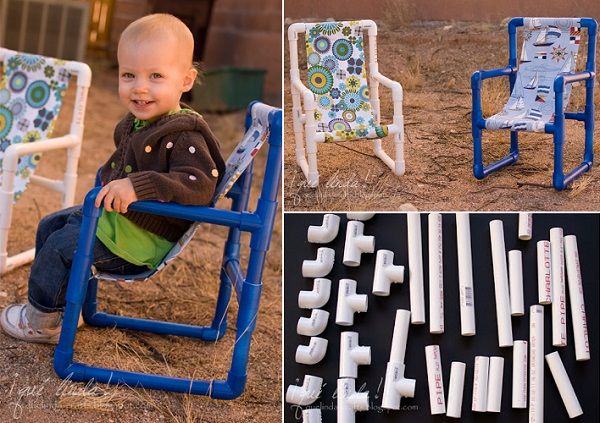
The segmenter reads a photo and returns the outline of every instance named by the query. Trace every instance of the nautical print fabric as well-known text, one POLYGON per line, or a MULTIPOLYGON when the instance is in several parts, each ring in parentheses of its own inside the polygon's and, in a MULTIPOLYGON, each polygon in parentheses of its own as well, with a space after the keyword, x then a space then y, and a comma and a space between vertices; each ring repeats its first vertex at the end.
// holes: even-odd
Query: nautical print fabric
MULTIPOLYGON (((57 117, 60 111, 64 94, 67 88, 71 76, 66 67, 66 62, 41 56, 17 53, 5 55, 3 65, 4 70, 0 84, 0 167, 5 150, 12 144, 32 142, 50 137, 57 117)), ((16 170, 14 201, 18 200, 24 191, 31 176, 34 172, 42 154, 37 153, 32 155, 21 157, 16 170)))
POLYGON ((382 138, 388 135, 388 127, 378 125, 371 110, 367 80, 366 60, 364 50, 363 32, 357 20, 349 22, 326 22, 306 25, 307 66, 308 88, 314 93, 316 102, 315 119, 318 132, 325 132, 325 142, 367 138, 382 138))
MULTIPOLYGON (((524 18, 524 41, 521 53, 515 85, 507 103, 502 111, 486 120, 486 129, 504 129, 543 132, 545 124, 553 122, 555 106, 554 79, 559 73, 574 71, 580 42, 580 24, 579 19, 571 18, 524 18)), ((564 107, 568 104, 572 85, 566 84, 564 92, 564 107)))

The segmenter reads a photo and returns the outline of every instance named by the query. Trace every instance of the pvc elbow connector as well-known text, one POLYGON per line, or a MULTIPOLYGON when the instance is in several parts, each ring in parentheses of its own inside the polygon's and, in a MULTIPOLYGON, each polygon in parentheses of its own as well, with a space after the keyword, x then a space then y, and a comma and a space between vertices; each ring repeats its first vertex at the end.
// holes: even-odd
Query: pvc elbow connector
POLYGON ((347 219, 350 220, 354 220, 365 221, 370 219, 375 216, 375 213, 346 213, 347 219))
POLYGON ((388 362, 386 372, 382 403, 382 408, 395 410, 399 410, 400 408, 401 397, 406 397, 413 398, 415 393, 416 381, 415 379, 408 379, 404 377, 405 365, 402 363, 392 362, 388 362))
POLYGON ((343 326, 351 326, 354 321, 354 312, 366 312, 368 308, 368 300, 367 295, 362 295, 356 294, 356 281, 351 279, 341 279, 339 282, 336 315, 336 324, 343 326))
POLYGON ((339 378, 356 378, 358 371, 358 365, 370 365, 371 361, 371 348, 367 346, 359 346, 358 336, 359 338, 358 332, 342 332, 340 340, 340 351, 339 378))
POLYGON ((323 217, 323 221, 322 225, 318 226, 309 225, 307 236, 309 242, 323 244, 328 243, 334 240, 338 234, 340 222, 340 217, 334 214, 325 214, 323 217))
POLYGON ((316 278, 324 277, 331 272, 334 264, 335 252, 332 248, 322 247, 317 250, 317 256, 315 260, 304 260, 302 266, 302 273, 303 277, 316 278))
POLYGON ((309 318, 305 317, 301 317, 298 321, 297 326, 297 332, 299 335, 310 336, 317 336, 323 332, 326 328, 329 316, 329 312, 319 309, 313 309, 309 318))
POLYGON ((387 250, 378 250, 376 260, 373 282, 373 289, 372 291, 374 295, 383 296, 388 296, 390 293, 390 285, 393 283, 403 283, 404 279, 404 266, 398 265, 393 265, 394 252, 387 250))
POLYGON ((337 421, 340 423, 353 423, 355 420, 355 411, 365 411, 369 409, 369 405, 368 392, 355 392, 355 380, 351 378, 339 378, 337 384, 337 421))
POLYGON ((347 266, 356 267, 360 265, 361 257, 361 253, 373 253, 375 248, 375 238, 372 236, 367 236, 363 235, 364 227, 364 223, 357 221, 350 221, 347 225, 345 246, 343 260, 343 264, 347 266))
POLYGON ((309 345, 299 345, 297 348, 295 358, 296 362, 302 364, 311 365, 316 364, 321 361, 324 357, 327 350, 328 340, 323 338, 315 337, 311 337, 310 340, 309 345))
POLYGON ((315 278, 312 291, 300 291, 298 298, 298 304, 299 308, 308 309, 313 309, 323 307, 328 301, 330 297, 331 285, 331 280, 323 278, 315 278))
POLYGON ((286 393, 286 402, 301 406, 305 406, 314 403, 321 393, 321 388, 323 379, 319 377, 310 375, 305 375, 302 386, 292 385, 288 386, 286 393))
POLYGON ((301 421, 304 423, 322 423, 322 419, 321 410, 320 408, 311 408, 303 410, 302 415, 303 420, 301 421))

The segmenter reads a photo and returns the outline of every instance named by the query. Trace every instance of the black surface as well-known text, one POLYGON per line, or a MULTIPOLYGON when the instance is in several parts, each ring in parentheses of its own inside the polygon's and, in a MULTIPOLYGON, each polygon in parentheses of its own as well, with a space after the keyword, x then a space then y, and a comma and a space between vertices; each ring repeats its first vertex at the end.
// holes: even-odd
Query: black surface
MULTIPOLYGON (((324 245, 307 243, 306 236, 308 225, 321 225, 323 214, 285 214, 284 360, 284 391, 290 384, 301 385, 305 374, 323 377, 324 383, 321 396, 311 407, 322 406, 323 422, 336 422, 336 406, 335 391, 338 372, 340 332, 350 330, 359 332, 359 345, 371 346, 372 361, 370 366, 359 366, 356 386, 369 391, 370 411, 356 413, 356 422, 383 422, 402 421, 417 422, 458 421, 443 415, 430 415, 424 347, 431 344, 440 344, 446 404, 451 361, 461 361, 467 363, 461 422, 528 422, 528 409, 512 409, 512 348, 499 348, 498 344, 491 253, 488 223, 495 218, 504 221, 506 251, 519 248, 523 253, 525 316, 512 318, 513 340, 529 340, 529 306, 537 302, 536 241, 549 238, 549 228, 557 226, 563 227, 565 236, 574 233, 577 237, 583 280, 591 356, 591 360, 577 363, 575 358, 570 305, 567 299, 568 346, 561 348, 551 347, 551 306, 545 306, 545 354, 558 350, 585 414, 570 421, 551 375, 545 364, 544 414, 546 422, 598 422, 599 365, 598 360, 600 346, 598 342, 599 214, 535 214, 533 221, 533 240, 521 242, 517 236, 517 214, 470 214, 473 263, 473 271, 477 334, 473 337, 460 336, 460 325, 455 216, 451 214, 443 214, 445 333, 440 335, 429 334, 427 234, 427 214, 421 215, 426 315, 426 325, 410 325, 405 363, 405 377, 417 379, 415 398, 402 398, 400 412, 380 409, 386 363, 388 362, 396 308, 409 309, 409 293, 406 215, 402 214, 379 214, 365 223, 365 234, 376 236, 375 249, 389 249, 395 252, 394 264, 405 265, 405 283, 392 285, 390 297, 378 297, 370 294, 376 254, 363 254, 360 268, 350 268, 342 265, 346 220, 343 214, 338 236, 332 243, 324 245), (332 280, 331 298, 323 308, 330 312, 329 325, 321 336, 329 340, 327 353, 322 362, 312 366, 295 363, 295 351, 298 344, 308 345, 309 337, 297 335, 296 325, 300 316, 310 316, 310 310, 300 310, 297 305, 298 291, 312 289, 312 279, 301 277, 302 260, 315 258, 317 249, 322 246, 333 247, 337 253, 333 270, 327 277, 332 280), (474 359, 476 355, 501 356, 505 359, 501 413, 478 413, 471 410, 474 359), (349 328, 335 325, 338 280, 342 278, 357 279, 357 294, 368 294, 368 312, 355 315, 355 324, 349 328)), ((300 407, 284 403, 284 419, 285 423, 302 421, 300 407)))

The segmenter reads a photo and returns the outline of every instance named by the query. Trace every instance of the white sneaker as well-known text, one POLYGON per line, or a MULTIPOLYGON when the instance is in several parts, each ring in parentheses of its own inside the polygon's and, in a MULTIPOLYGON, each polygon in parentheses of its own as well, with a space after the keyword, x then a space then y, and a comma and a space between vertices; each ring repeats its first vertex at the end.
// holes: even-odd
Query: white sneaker
POLYGON ((28 303, 25 304, 12 304, 5 308, 0 316, 0 325, 7 334, 15 338, 29 342, 40 343, 58 344, 62 323, 62 312, 43 313, 28 303))

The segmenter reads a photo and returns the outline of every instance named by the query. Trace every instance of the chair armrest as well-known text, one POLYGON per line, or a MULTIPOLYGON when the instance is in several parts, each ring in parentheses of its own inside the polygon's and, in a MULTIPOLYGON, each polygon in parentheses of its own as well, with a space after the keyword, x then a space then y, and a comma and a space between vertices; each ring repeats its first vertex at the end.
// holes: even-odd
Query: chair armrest
POLYGON ((81 142, 77 138, 70 134, 64 136, 35 141, 30 143, 22 143, 10 145, 6 150, 3 159, 2 166, 3 172, 12 172, 16 171, 18 159, 19 157, 35 153, 61 149, 75 147, 81 142))
POLYGON ((384 86, 392 91, 392 97, 393 101, 402 101, 403 95, 403 90, 401 85, 399 82, 392 80, 378 72, 372 74, 372 78, 379 82, 384 86))
POLYGON ((565 85, 584 80, 591 79, 595 78, 595 72, 583 71, 585 72, 573 73, 562 73, 556 76, 554 82, 554 89, 555 93, 563 93, 565 85))
POLYGON ((479 84, 482 80, 502 76, 509 76, 517 72, 517 68, 512 66, 507 66, 507 67, 488 70, 480 70, 476 71, 472 74, 471 81, 471 85, 473 88, 475 84, 479 84))

